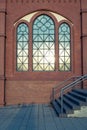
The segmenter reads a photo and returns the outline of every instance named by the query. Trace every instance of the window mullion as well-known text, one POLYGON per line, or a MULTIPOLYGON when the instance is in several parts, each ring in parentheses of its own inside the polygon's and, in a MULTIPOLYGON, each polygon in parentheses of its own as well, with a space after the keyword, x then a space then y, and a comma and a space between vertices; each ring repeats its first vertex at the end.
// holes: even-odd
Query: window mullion
POLYGON ((30 23, 29 26, 30 30, 29 35, 29 72, 32 72, 32 64, 33 66, 32 59, 32 49, 33 49, 32 45, 33 41, 32 36, 32 23, 30 23))
POLYGON ((58 71, 59 58, 59 54, 58 49, 59 48, 58 43, 58 32, 57 25, 56 23, 55 32, 55 70, 58 71))

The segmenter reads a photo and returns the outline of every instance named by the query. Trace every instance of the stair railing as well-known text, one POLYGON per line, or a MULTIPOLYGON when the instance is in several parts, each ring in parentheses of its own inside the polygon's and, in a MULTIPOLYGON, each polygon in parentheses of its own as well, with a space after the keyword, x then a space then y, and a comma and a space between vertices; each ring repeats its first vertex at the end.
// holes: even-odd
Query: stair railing
POLYGON ((60 93, 61 99, 61 116, 63 113, 63 99, 64 91, 70 89, 71 89, 77 85, 78 84, 85 80, 87 80, 87 74, 82 76, 78 76, 78 78, 74 81, 67 85, 62 88, 60 93))
POLYGON ((52 99, 53 101, 56 97, 56 95, 59 91, 59 87, 60 89, 65 87, 67 85, 79 78, 82 76, 74 76, 72 77, 71 77, 65 80, 59 84, 53 87, 52 92, 52 99))

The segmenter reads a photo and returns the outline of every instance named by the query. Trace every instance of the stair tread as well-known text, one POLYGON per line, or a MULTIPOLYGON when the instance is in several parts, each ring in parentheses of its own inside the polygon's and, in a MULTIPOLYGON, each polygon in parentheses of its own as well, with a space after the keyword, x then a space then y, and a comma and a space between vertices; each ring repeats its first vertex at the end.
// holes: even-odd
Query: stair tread
MULTIPOLYGON (((63 103, 63 109, 66 114, 69 113, 73 113, 73 111, 67 104, 63 103)), ((59 98, 57 100, 56 98, 56 102, 60 105, 61 108, 61 99, 59 98)))
POLYGON ((59 106, 56 102, 57 101, 53 100, 52 103, 53 106, 56 111, 56 113, 59 115, 60 112, 61 114, 61 110, 59 106))
POLYGON ((79 105, 82 105, 82 101, 81 100, 74 97, 68 94, 63 95, 67 98, 68 98, 73 102, 74 102, 79 105))
POLYGON ((73 109, 77 109, 75 108, 79 109, 80 107, 73 102, 72 102, 65 97, 63 97, 64 102, 70 106, 72 110, 73 109))
POLYGON ((72 92, 69 92, 69 94, 78 98, 82 100, 87 101, 87 97, 85 97, 85 96, 78 93, 75 93, 74 91, 70 91, 72 92))
POLYGON ((74 89, 71 91, 77 92, 75 93, 79 93, 85 96, 87 96, 87 89, 74 89))
POLYGON ((58 116, 61 117, 63 113, 63 117, 67 117, 67 115, 64 111, 61 115, 61 108, 57 103, 55 100, 51 102, 53 103, 52 104, 58 116))
POLYGON ((83 89, 75 88, 77 89, 73 89, 75 90, 87 93, 87 89, 83 89))

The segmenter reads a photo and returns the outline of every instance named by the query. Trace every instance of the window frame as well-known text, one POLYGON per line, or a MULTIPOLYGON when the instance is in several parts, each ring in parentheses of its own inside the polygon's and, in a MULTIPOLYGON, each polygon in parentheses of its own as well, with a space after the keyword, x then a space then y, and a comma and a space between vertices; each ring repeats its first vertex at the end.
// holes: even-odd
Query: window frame
MULTIPOLYGON (((21 72, 16 71, 16 60, 14 60, 14 74, 16 75, 20 75, 18 76, 24 77, 20 74, 26 73, 26 77, 32 79, 37 79, 37 76, 39 74, 43 75, 42 76, 42 77, 46 76, 46 74, 52 73, 55 78, 56 81, 56 78, 55 76, 56 74, 59 75, 57 74, 61 75, 62 73, 66 74, 64 73, 69 73, 69 74, 73 73, 74 69, 73 71, 73 64, 72 65, 73 61, 73 39, 72 41, 73 37, 73 26, 71 22, 68 21, 70 20, 61 20, 59 23, 56 18, 53 14, 52 14, 48 12, 44 11, 42 11, 37 13, 31 18, 30 22, 28 22, 25 20, 20 20, 20 21, 16 23, 15 28, 15 37, 13 38, 16 38, 16 29, 18 25, 19 24, 24 22, 29 28, 29 34, 30 34, 29 38, 30 36, 29 41, 29 71, 22 71, 24 72, 20 71, 21 72), (43 14, 48 15, 50 17, 51 17, 54 22, 55 30, 55 37, 54 35, 55 39, 55 71, 33 71, 33 60, 32 56, 33 50, 33 44, 32 46, 33 40, 33 35, 32 37, 33 31, 33 23, 36 18, 41 15, 43 14), (71 33, 71 67, 72 69, 69 71, 59 71, 58 64, 59 66, 59 61, 58 57, 59 57, 58 51, 59 47, 58 42, 58 30, 61 23, 63 23, 63 22, 67 23, 70 27, 71 33), (33 75, 34 77, 32 78, 33 75), (34 76, 35 74, 36 76, 34 76)), ((15 41, 14 44, 14 49, 15 47, 14 54, 14 59, 16 59, 16 41, 14 40, 15 41)), ((50 76, 46 78, 48 79, 53 76, 50 75, 50 76)))
MULTIPOLYGON (((60 49, 59 49, 59 29, 61 27, 61 25, 65 24, 68 25, 70 31, 70 42, 69 42, 70 43, 69 45, 70 45, 70 48, 69 49, 70 49, 70 70, 65 70, 65 66, 64 66, 64 70, 61 70, 59 69, 59 64, 58 64, 58 69, 60 72, 67 72, 72 70, 72 66, 71 66, 71 59, 72 59, 72 56, 71 55, 72 53, 71 53, 72 48, 71 48, 71 27, 70 26, 69 23, 66 22, 66 21, 64 21, 60 23, 59 27, 58 27, 58 54, 59 54, 59 51, 60 49)), ((64 43, 65 41, 63 41, 64 43)), ((65 57, 65 56, 64 57, 65 57)), ((65 58, 64 58, 65 59, 65 58)), ((59 61, 59 60, 58 61, 59 61)), ((64 61, 65 61, 65 60, 64 61)))
MULTIPOLYGON (((55 55, 55 50, 56 46, 55 48, 55 25, 54 21, 49 15, 45 14, 42 14, 38 16, 34 19, 32 27, 32 31, 33 31, 34 23, 41 15, 44 15, 48 17, 49 18, 51 18, 49 19, 53 22, 54 32, 54 41, 51 42, 54 42, 53 44, 54 46, 54 57, 55 55)), ((37 70, 32 69, 33 73, 35 71, 39 71, 43 72, 43 71, 47 72, 48 71, 48 72, 55 71, 55 60, 54 62, 54 70, 37 70)), ((33 44, 34 40, 33 42, 32 40, 32 46, 33 44)), ((32 52, 33 52, 33 48, 32 47, 32 52)), ((32 32, 32 36, 33 38, 33 34, 32 32)), ((32 53, 32 57, 33 57, 33 55, 32 53)), ((44 51, 44 50, 43 49, 43 51, 44 51)), ((34 59, 32 59, 32 60, 33 60, 34 59)), ((44 63, 43 62, 43 64, 44 64, 44 63)))
MULTIPOLYGON (((28 25, 24 22, 22 22, 19 24, 18 25, 16 29, 16 71, 21 72, 25 72, 29 71, 29 29, 28 25), (28 37, 27 45, 28 43, 28 50, 27 48, 28 54, 27 59, 28 57, 28 64, 27 62, 28 66, 28 70, 18 70, 17 65, 18 67, 18 61, 17 63, 18 58, 17 60, 17 55, 18 47, 17 49, 18 43, 19 41, 17 41, 18 33, 19 32, 17 32, 20 25, 23 25, 21 24, 25 24, 28 30, 28 34, 27 32, 28 36, 27 39, 28 37)), ((23 58, 25 56, 20 56, 23 58)), ((20 41, 22 42, 23 42, 25 41, 20 41)), ((23 69, 23 68, 22 67, 22 69, 23 69)))

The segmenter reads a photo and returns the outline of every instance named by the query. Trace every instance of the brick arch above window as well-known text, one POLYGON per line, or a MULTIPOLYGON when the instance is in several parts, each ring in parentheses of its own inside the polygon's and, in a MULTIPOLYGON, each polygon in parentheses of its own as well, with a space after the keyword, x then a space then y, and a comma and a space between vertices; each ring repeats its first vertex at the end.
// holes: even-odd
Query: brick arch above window
POLYGON ((32 18, 37 16, 38 15, 43 14, 47 14, 52 17, 55 17, 53 18, 57 20, 57 22, 62 22, 60 21, 66 20, 68 22, 72 23, 70 20, 60 14, 58 14, 58 13, 46 10, 40 10, 42 11, 38 10, 40 11, 33 12, 26 15, 21 18, 14 23, 14 25, 19 22, 21 21, 25 21, 29 23, 30 21, 31 23, 32 18))

